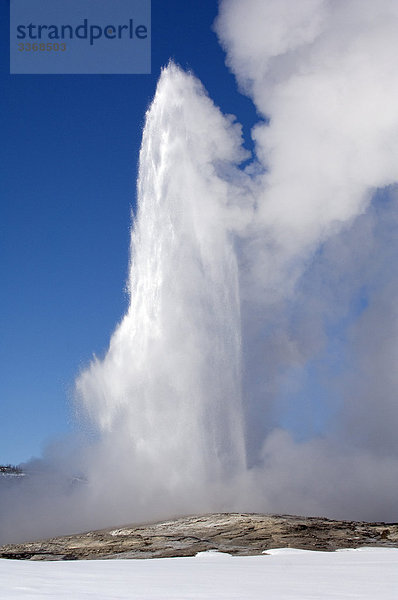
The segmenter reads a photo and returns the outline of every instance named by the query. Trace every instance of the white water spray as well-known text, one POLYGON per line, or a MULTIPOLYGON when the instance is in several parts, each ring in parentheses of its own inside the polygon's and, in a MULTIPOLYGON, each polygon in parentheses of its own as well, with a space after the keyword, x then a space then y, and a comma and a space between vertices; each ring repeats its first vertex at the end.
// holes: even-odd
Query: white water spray
POLYGON ((122 444, 132 467, 130 477, 133 481, 138 473, 145 472, 145 482, 140 485, 141 490, 190 494, 194 490, 209 491, 213 484, 219 485, 244 468, 245 458, 241 404, 241 338, 238 270, 232 239, 226 227, 228 187, 216 174, 216 164, 241 158, 233 149, 239 146, 239 131, 213 106, 197 80, 171 65, 162 74, 154 101, 148 113, 140 156, 138 191, 138 213, 132 232, 130 276, 129 280, 130 304, 129 310, 112 337, 109 352, 103 361, 96 361, 80 377, 77 386, 84 405, 102 433, 111 437, 113 444, 122 444))

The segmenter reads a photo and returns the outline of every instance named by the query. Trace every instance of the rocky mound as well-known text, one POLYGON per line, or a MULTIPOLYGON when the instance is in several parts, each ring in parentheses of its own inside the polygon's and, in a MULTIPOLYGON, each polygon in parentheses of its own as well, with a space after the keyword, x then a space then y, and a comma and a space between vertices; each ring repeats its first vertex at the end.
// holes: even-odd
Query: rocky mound
POLYGON ((0 547, 0 558, 42 560, 104 559, 121 558, 153 558, 183 556, 192 556, 199 552, 210 550, 215 550, 235 555, 257 555, 270 548, 289 547, 311 550, 330 551, 343 548, 355 548, 361 546, 398 546, 398 524, 374 523, 330 520, 323 518, 282 515, 238 514, 226 513, 186 517, 175 520, 145 525, 132 525, 55 538, 46 540, 0 547))

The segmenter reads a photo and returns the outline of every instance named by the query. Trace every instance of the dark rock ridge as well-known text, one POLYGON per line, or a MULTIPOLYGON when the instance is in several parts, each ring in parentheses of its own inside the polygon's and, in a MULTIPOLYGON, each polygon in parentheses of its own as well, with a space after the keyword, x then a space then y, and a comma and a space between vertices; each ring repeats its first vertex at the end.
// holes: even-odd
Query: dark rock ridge
POLYGON ((78 559, 149 558, 192 556, 199 552, 214 550, 240 556, 260 554, 268 549, 282 547, 291 547, 300 549, 326 551, 364 546, 383 546, 398 547, 398 524, 374 523, 332 520, 323 518, 239 513, 224 513, 199 516, 192 516, 147 525, 131 525, 66 536, 40 541, 0 546, 0 558, 39 560, 74 560, 78 559))

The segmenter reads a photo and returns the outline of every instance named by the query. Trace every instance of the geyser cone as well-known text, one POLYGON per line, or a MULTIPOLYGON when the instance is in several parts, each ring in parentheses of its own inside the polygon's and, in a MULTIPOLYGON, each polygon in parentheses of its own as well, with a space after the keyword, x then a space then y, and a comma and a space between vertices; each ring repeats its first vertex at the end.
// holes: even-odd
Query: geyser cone
POLYGON ((138 212, 132 233, 129 287, 131 300, 128 312, 113 335, 105 360, 96 360, 80 377, 77 384, 83 402, 91 418, 112 444, 121 447, 128 457, 128 471, 132 481, 139 477, 141 491, 154 489, 179 494, 183 490, 197 488, 210 494, 211 482, 219 484, 243 470, 245 461, 241 409, 241 341, 238 272, 233 244, 226 225, 228 186, 216 173, 216 165, 241 159, 239 130, 214 107, 197 80, 171 64, 162 74, 154 101, 148 112, 141 151, 138 190, 138 212))

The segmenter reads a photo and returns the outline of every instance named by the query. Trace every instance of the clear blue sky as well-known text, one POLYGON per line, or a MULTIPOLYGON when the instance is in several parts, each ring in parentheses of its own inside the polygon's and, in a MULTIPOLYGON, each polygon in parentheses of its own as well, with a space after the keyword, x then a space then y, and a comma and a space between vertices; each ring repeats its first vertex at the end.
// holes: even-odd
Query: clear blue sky
POLYGON ((9 0, 0 0, 1 46, 0 125, 1 139, 1 225, 0 254, 1 260, 0 463, 17 463, 39 455, 45 443, 73 428, 70 397, 75 375, 94 353, 101 355, 106 349, 111 332, 125 310, 127 300, 124 290, 128 264, 130 209, 134 204, 138 154, 145 111, 153 95, 161 67, 171 58, 184 67, 192 69, 224 112, 237 114, 247 136, 256 114, 251 101, 237 92, 234 79, 224 65, 224 54, 211 27, 218 10, 217 0, 152 0, 152 75, 40 75, 9 75, 9 0))

